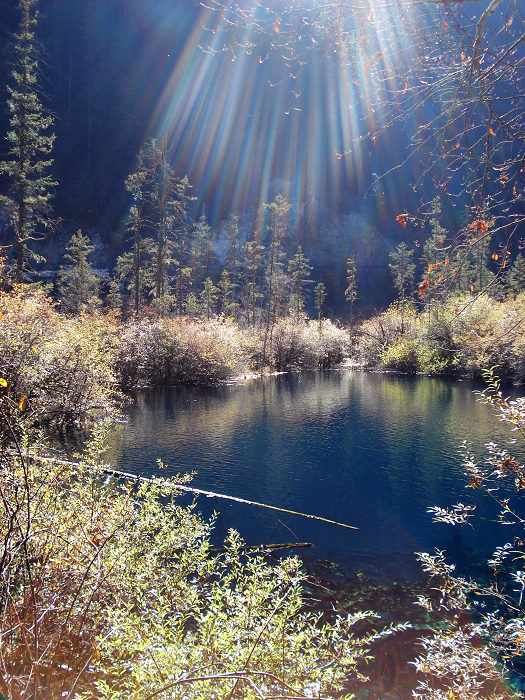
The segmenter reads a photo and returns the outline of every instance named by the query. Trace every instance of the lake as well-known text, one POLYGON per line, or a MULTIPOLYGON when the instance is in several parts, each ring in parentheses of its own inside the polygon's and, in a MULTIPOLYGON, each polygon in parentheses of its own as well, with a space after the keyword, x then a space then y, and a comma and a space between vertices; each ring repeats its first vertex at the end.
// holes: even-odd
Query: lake
POLYGON ((194 472, 193 486, 317 515, 356 526, 356 531, 242 504, 199 497, 198 508, 206 518, 218 511, 214 540, 221 541, 230 527, 236 528, 248 544, 266 544, 297 541, 314 543, 314 548, 303 551, 308 559, 332 560, 350 572, 359 571, 386 579, 393 575, 411 577, 420 571, 413 552, 445 548, 461 570, 473 572, 510 533, 487 521, 474 530, 435 524, 426 509, 431 505, 448 506, 457 502, 476 503, 481 514, 490 519, 495 513, 480 493, 467 488, 459 453, 461 442, 467 439, 482 456, 484 443, 507 439, 509 434, 490 409, 476 401, 473 384, 423 377, 398 376, 343 370, 275 376, 211 388, 184 387, 139 392, 127 410, 127 423, 119 426, 111 437, 108 457, 117 468, 146 475, 159 473, 157 459, 165 464, 162 474, 194 472))

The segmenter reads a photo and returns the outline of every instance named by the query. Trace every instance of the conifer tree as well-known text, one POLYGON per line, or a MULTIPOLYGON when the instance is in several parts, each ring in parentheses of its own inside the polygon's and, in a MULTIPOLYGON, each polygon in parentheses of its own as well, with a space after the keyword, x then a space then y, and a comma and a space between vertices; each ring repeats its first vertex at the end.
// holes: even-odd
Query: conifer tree
POLYGON ((238 272, 239 262, 238 258, 239 254, 239 219, 238 215, 234 215, 227 230, 227 234, 230 242, 230 248, 228 252, 226 268, 229 274, 231 282, 233 286, 233 299, 235 302, 235 293, 237 289, 238 281, 238 272))
POLYGON ((413 250, 407 247, 406 243, 402 242, 389 255, 392 262, 389 265, 392 275, 394 284, 402 303, 404 304, 414 284, 415 265, 413 262, 413 250))
POLYGON ((0 202, 6 209, 14 228, 16 257, 16 271, 15 278, 18 283, 22 282, 29 242, 43 237, 43 230, 49 226, 49 211, 52 192, 56 184, 49 173, 52 162, 51 156, 55 135, 49 131, 53 123, 52 115, 47 114, 38 96, 38 56, 34 33, 38 18, 36 7, 37 0, 19 0, 21 19, 18 32, 15 36, 15 67, 12 73, 13 84, 8 86, 8 105, 10 116, 10 128, 7 134, 8 148, 8 158, 0 163, 0 175, 6 176, 10 187, 9 195, 0 197, 0 202))
POLYGON ((147 187, 153 176, 152 165, 148 156, 152 143, 143 146, 139 152, 135 171, 129 175, 125 182, 126 189, 133 197, 133 204, 129 211, 128 228, 132 238, 132 249, 118 258, 117 267, 119 278, 128 280, 128 289, 132 292, 134 314, 138 315, 143 299, 151 265, 151 256, 153 249, 153 240, 146 235, 147 225, 146 215, 147 207, 147 187))
POLYGON ((262 296, 260 289, 260 284, 261 268, 263 259, 264 247, 255 240, 251 240, 246 242, 243 248, 244 254, 244 269, 243 274, 244 280, 242 292, 242 299, 247 318, 248 324, 255 324, 256 310, 257 304, 262 296))
POLYGON ((222 271, 218 285, 218 293, 220 301, 221 310, 223 314, 234 314, 238 308, 238 304, 233 300, 234 286, 231 281, 228 271, 226 269, 222 271))
POLYGON ((323 282, 319 282, 316 286, 314 291, 315 293, 315 307, 318 312, 319 332, 322 333, 322 327, 323 309, 327 294, 326 292, 326 288, 323 282))
POLYGON ((207 277, 204 282, 200 297, 203 309, 207 319, 210 320, 210 316, 215 310, 215 306, 218 294, 218 290, 209 277, 207 277))
POLYGON ((197 271, 195 275, 194 283, 197 285, 208 277, 209 267, 212 250, 212 230, 204 213, 194 225, 194 244, 195 256, 197 260, 197 271))
POLYGON ((409 248, 403 241, 389 255, 392 262, 389 264, 392 274, 394 285, 400 297, 402 320, 401 333, 404 333, 405 313, 407 298, 414 284, 415 265, 413 262, 413 250, 409 248))
POLYGON ((69 265, 63 266, 60 271, 59 286, 63 309, 71 313, 79 314, 90 302, 98 301, 95 296, 98 280, 88 259, 95 249, 88 237, 78 230, 71 238, 64 255, 65 259, 70 261, 69 265))
POLYGON ((305 303, 305 298, 304 289, 307 284, 311 283, 310 276, 312 268, 309 264, 309 260, 305 257, 301 246, 299 245, 293 258, 288 261, 288 272, 291 278, 292 286, 289 305, 292 310, 297 314, 304 310, 305 303))
POLYGON ((353 320, 353 306, 357 298, 357 276, 355 260, 353 257, 347 258, 346 269, 346 276, 347 286, 344 293, 346 301, 350 304, 350 319, 353 320))
POLYGON ((282 301, 282 294, 283 290, 282 279, 283 266, 282 261, 284 254, 283 246, 287 230, 287 217, 292 206, 281 193, 269 204, 264 206, 269 212, 269 218, 268 231, 270 235, 266 276, 267 287, 266 310, 266 319, 263 346, 262 361, 265 365, 268 348, 271 350, 273 329, 277 318, 278 307, 282 301))
POLYGON ((505 285, 509 292, 511 294, 515 296, 521 292, 525 291, 525 259, 519 252, 506 276, 505 281, 505 285))
POLYGON ((154 257, 155 285, 155 299, 159 310, 163 310, 168 296, 169 272, 169 267, 179 262, 174 256, 180 243, 180 239, 185 236, 188 204, 192 198, 189 194, 190 185, 187 176, 179 178, 169 164, 165 150, 156 145, 156 166, 150 201, 156 240, 156 249, 154 257))

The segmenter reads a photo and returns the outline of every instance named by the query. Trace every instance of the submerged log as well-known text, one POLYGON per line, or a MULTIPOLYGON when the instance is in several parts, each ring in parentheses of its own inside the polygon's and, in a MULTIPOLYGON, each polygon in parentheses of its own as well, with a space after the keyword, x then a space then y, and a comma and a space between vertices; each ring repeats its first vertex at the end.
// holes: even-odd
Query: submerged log
MULTIPOLYGON (((320 516, 297 511, 237 497, 205 490, 173 482, 166 478, 155 476, 147 477, 126 472, 108 467, 104 467, 100 466, 95 468, 99 473, 118 478, 147 483, 161 483, 169 485, 177 490, 216 499, 233 501, 244 504, 263 508, 298 516, 304 518, 310 519, 353 530, 358 530, 358 527, 340 522, 320 516)), ((80 463, 57 459, 50 457, 43 457, 32 454, 32 458, 50 462, 61 463, 65 465, 76 466, 80 466, 80 463)))

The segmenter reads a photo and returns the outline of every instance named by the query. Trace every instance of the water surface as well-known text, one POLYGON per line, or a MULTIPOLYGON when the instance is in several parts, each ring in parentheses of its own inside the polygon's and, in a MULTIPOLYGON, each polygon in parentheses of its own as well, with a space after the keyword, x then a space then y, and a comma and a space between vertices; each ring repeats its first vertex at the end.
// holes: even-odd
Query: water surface
MULTIPOLYGON (((307 557, 335 561, 351 571, 357 569, 380 575, 410 575, 419 570, 412 553, 445 547, 456 562, 472 571, 502 541, 498 526, 486 521, 475 530, 434 524, 426 509, 432 505, 448 506, 458 502, 477 503, 478 493, 466 488, 459 453, 461 441, 469 440, 480 455, 486 442, 509 436, 488 407, 477 403, 472 384, 429 378, 370 374, 357 371, 334 371, 264 378, 241 384, 204 389, 183 387, 139 393, 127 413, 127 424, 119 426, 112 437, 109 455, 114 464, 127 471, 145 474, 158 473, 158 459, 166 465, 165 474, 196 472, 193 484, 197 487, 322 516, 357 526, 357 532, 228 501, 199 498, 198 508, 207 518, 214 510, 219 511, 214 537, 220 541, 231 526, 238 530, 249 545, 308 540, 316 546, 307 552, 307 557)), ((482 498, 477 508, 488 518, 495 515, 482 498)))

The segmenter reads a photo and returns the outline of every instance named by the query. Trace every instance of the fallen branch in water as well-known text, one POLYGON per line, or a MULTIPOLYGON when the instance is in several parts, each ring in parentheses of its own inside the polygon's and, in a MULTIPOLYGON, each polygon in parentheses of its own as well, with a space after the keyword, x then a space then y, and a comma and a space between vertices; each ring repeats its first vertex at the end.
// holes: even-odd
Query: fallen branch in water
MULTIPOLYGON (((160 483, 171 484, 175 489, 179 490, 197 495, 202 495, 211 498, 227 500, 268 509, 322 522, 341 527, 358 531, 358 527, 343 523, 320 516, 305 513, 281 507, 274 506, 233 496, 222 494, 180 484, 175 484, 162 477, 153 476, 151 477, 146 477, 113 469, 108 467, 98 467, 97 470, 102 473, 111 476, 149 483, 160 483)), ((50 461, 72 466, 79 466, 79 463, 32 455, 33 458, 45 461, 50 461)))
MULTIPOLYGON (((240 551, 248 552, 267 551, 276 551, 284 549, 301 548, 305 548, 314 547, 313 543, 308 542, 304 543, 300 542, 294 543, 281 543, 273 544, 247 545, 239 547, 240 551)), ((213 553, 220 553, 228 551, 228 547, 216 547, 214 546, 209 548, 209 551, 213 553)))

